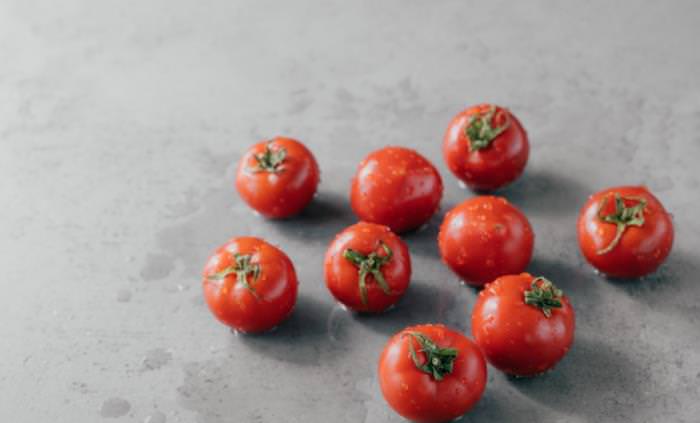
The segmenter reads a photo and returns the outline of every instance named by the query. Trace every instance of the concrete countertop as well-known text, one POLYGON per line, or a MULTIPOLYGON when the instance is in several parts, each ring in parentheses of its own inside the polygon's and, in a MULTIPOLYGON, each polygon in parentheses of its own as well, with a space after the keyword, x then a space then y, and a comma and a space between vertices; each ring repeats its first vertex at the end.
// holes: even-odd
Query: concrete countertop
POLYGON ((576 342, 555 371, 535 379, 510 379, 491 367, 485 396, 463 422, 700 422, 700 218, 700 75, 700 2, 642 2, 280 1, 41 1, 7 0, 0 3, 0 288, 0 422, 232 422, 374 423, 403 421, 383 403, 374 374, 378 355, 390 335, 411 323, 442 322, 468 332, 476 291, 463 286, 439 260, 435 238, 443 212, 473 194, 460 188, 441 160, 440 144, 448 120, 465 106, 488 100, 509 107, 527 127, 533 147, 526 174, 501 193, 528 214, 537 235, 531 271, 554 279, 570 296, 577 313, 576 342), (322 256, 333 235, 355 220, 348 205, 349 180, 362 156, 389 143, 413 147, 437 164, 446 185, 441 211, 424 230, 406 236, 414 262, 413 285, 395 310, 378 317, 353 316, 334 304, 322 283, 322 256), (301 285, 296 312, 275 333, 259 336, 235 336, 212 318, 201 297, 199 273, 209 252, 234 235, 257 235, 279 245, 295 262, 301 285), (595 274, 579 255, 575 234, 576 215, 589 193, 620 184, 646 184, 675 216, 676 243, 667 263, 654 275, 636 282, 611 282, 595 274), (235 163, 249 144, 281 133, 304 141, 318 157, 323 177, 318 197, 300 217, 280 223, 258 219, 238 198, 232 186, 235 163))

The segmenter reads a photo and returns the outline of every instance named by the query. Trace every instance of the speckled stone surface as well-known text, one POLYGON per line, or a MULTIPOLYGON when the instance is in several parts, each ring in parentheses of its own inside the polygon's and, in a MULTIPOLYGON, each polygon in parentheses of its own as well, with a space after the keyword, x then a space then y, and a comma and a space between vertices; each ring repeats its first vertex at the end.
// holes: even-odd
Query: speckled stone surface
POLYGON ((44 1, 6 0, 0 2, 0 332, 0 422, 27 422, 370 423, 403 421, 385 406, 374 375, 378 355, 389 335, 409 324, 440 321, 468 332, 476 291, 461 285, 439 260, 435 239, 442 213, 473 193, 460 189, 442 161, 439 144, 450 117, 467 105, 487 100, 510 107, 527 128, 533 145, 526 175, 501 193, 527 213, 537 234, 532 272, 553 278, 571 297, 578 317, 574 348, 553 372, 535 379, 513 380, 490 368, 486 395, 462 422, 700 422, 700 219, 700 48, 700 2, 591 2, 331 1, 44 1), (446 186, 441 212, 424 230, 407 236, 415 268, 411 288, 395 310, 377 317, 353 316, 334 304, 322 283, 322 256, 333 235, 354 221, 347 199, 350 177, 363 155, 388 143, 414 147, 439 166, 446 186), (235 336, 211 317, 200 295, 199 271, 211 250, 234 235, 259 235, 282 247, 295 262, 301 284, 296 312, 276 332, 260 336, 235 336), (636 282, 610 281, 596 275, 579 254, 574 233, 577 211, 591 192, 617 184, 647 184, 674 215, 677 235, 671 258, 655 275, 636 282), (232 186, 234 164, 249 143, 281 133, 302 139, 316 153, 323 174, 318 198, 299 218, 274 223, 255 217, 237 197, 232 186))

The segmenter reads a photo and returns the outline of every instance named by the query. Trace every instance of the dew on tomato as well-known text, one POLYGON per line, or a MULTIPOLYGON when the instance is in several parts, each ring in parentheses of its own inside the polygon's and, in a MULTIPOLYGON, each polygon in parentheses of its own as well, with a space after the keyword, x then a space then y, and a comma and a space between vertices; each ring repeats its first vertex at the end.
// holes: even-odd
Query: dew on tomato
POLYGON ((674 237, 674 232, 672 219, 661 203, 645 186, 623 186, 606 189, 590 196, 580 213, 577 225, 579 247, 586 260, 596 269, 607 276, 625 278, 637 278, 654 272, 666 259, 672 248, 674 237))
POLYGON ((315 196, 320 177, 319 167, 312 153, 300 142, 290 138, 276 137, 271 140, 258 143, 251 147, 244 155, 238 165, 235 184, 237 190, 242 199, 253 209, 267 218, 286 218, 299 213, 315 196))
POLYGON ((495 367, 509 374, 517 376, 532 376, 550 369, 563 358, 573 342, 575 323, 574 312, 567 297, 551 282, 541 277, 536 278, 526 273, 518 275, 509 275, 498 278, 487 286, 479 295, 472 311, 472 333, 490 363, 495 367))
POLYGON ((534 234, 527 218, 516 208, 500 197, 486 196, 478 196, 465 201, 447 213, 440 228, 438 239, 438 244, 442 259, 455 273, 468 283, 475 286, 482 286, 501 275, 523 272, 531 258, 534 242, 534 234))
POLYGON ((408 248, 404 242, 386 226, 365 222, 361 222, 345 229, 337 235, 328 248, 324 260, 324 273, 327 288, 337 301, 355 311, 362 312, 381 312, 390 309, 402 297, 410 282, 411 264, 408 248))
POLYGON ((420 325, 407 328, 392 337, 382 352, 379 363, 379 380, 382 393, 388 404, 399 414, 412 421, 431 423, 450 421, 463 415, 473 407, 482 395, 486 382, 486 367, 482 353, 476 345, 460 333, 441 325, 420 325), (449 366, 441 367, 449 362, 449 366))
POLYGON ((397 233, 413 230, 425 224, 438 209, 443 187, 440 175, 430 162, 414 150, 401 147, 387 147, 371 153, 361 162, 352 181, 350 194, 352 209, 361 220, 388 226, 397 233))
POLYGON ((216 318, 236 331, 248 333, 268 331, 289 316, 293 309, 296 299, 298 283, 293 265, 287 256, 282 251, 261 239, 250 237, 240 237, 231 240, 217 249, 207 261, 204 270, 202 283, 205 299, 209 308, 216 318))
POLYGON ((447 128, 443 141, 443 157, 450 171, 458 178, 460 186, 482 191, 494 190, 511 183, 521 175, 526 165, 529 154, 529 144, 526 132, 515 116, 506 109, 496 106, 483 104, 465 109, 454 117, 447 128), (475 125, 488 125, 487 131, 471 131, 475 125))

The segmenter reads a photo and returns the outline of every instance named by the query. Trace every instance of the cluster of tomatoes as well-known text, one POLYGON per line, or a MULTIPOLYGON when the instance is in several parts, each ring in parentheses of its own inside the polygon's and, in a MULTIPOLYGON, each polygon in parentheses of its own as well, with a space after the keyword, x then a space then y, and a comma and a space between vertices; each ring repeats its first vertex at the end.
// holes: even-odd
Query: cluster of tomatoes
MULTIPOLYGON (((568 297, 547 278, 524 273, 533 254, 534 234, 527 217, 503 197, 480 195, 465 201, 446 213, 437 238, 442 261, 466 283, 483 288, 473 309, 471 327, 474 340, 441 324, 428 324, 408 327, 391 338, 379 358, 379 381, 384 397, 396 412, 419 423, 449 421, 465 413, 480 399, 486 384, 486 360, 502 372, 518 376, 533 376, 549 370, 567 353, 574 339, 575 315, 568 297)), ((411 258, 406 243, 397 235, 421 227, 437 212, 444 187, 439 173, 429 161, 414 150, 400 147, 387 147, 371 153, 359 164, 350 189, 351 206, 360 221, 339 233, 325 252, 324 269, 327 288, 337 301, 355 312, 379 313, 394 305, 406 291, 411 279, 411 258)), ((290 314, 296 302, 298 283, 293 264, 283 251, 259 238, 241 237, 232 239, 214 252, 204 268, 203 289, 209 308, 220 321, 241 332, 261 332, 273 328, 290 314)), ((673 242, 673 223, 661 203, 645 187, 615 187, 590 196, 580 213, 577 230, 581 251, 591 265, 611 277, 638 277, 654 271, 668 256, 673 242)), ((446 164, 455 176, 477 192, 497 189, 521 176, 529 156, 529 141, 521 123, 506 109, 488 104, 465 109, 451 121, 444 138, 443 151, 446 164)), ((300 212, 314 197, 319 180, 319 168, 311 152, 298 141, 280 137, 254 145, 240 161, 235 182, 239 194, 252 208, 268 218, 284 218, 300 212)))

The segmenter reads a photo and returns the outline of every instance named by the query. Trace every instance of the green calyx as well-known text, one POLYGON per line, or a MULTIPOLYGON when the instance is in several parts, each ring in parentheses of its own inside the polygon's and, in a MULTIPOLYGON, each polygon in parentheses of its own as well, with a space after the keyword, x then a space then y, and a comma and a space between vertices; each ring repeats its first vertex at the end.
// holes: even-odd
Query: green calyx
POLYGON ((437 381, 442 380, 446 374, 450 374, 453 370, 454 362, 458 355, 458 350, 453 348, 440 348, 427 336, 418 332, 409 332, 405 335, 409 335, 418 342, 421 348, 417 352, 412 342, 409 339, 409 351, 415 366, 421 371, 430 375, 437 381), (425 360, 422 364, 418 356, 418 352, 422 352, 425 356, 425 360))
POLYGON ((607 223, 611 223, 617 225, 616 234, 612 242, 607 246, 597 251, 597 255, 602 255, 611 251, 618 245, 625 230, 630 226, 635 226, 640 227, 645 223, 644 213, 647 203, 646 199, 638 197, 622 197, 618 192, 614 193, 615 205, 615 212, 603 216, 603 212, 608 200, 606 196, 600 204, 597 215, 600 220, 607 223), (630 207, 626 206, 625 201, 636 201, 636 204, 630 207))
POLYGON ((390 295, 392 294, 391 290, 386 281, 381 271, 382 266, 389 262, 393 256, 393 252, 383 241, 378 242, 385 254, 381 255, 376 252, 369 253, 368 255, 364 255, 356 251, 349 248, 343 252, 343 257, 359 268, 359 277, 358 281, 359 285, 362 303, 366 306, 368 305, 367 288, 367 284, 366 279, 368 274, 372 275, 385 294, 390 295))
POLYGON ((257 163, 254 172, 263 172, 278 173, 283 170, 281 167, 287 156, 287 152, 285 148, 279 147, 273 149, 273 142, 268 142, 263 153, 256 154, 254 157, 257 163))
POLYGON ((502 125, 498 127, 493 127, 493 121, 496 111, 496 106, 491 106, 487 112, 483 114, 479 113, 471 116, 468 124, 466 128, 466 134, 469 140, 470 151, 473 152, 489 147, 492 141, 496 139, 501 134, 511 125, 509 119, 502 125))
POLYGON ((244 286, 258 301, 260 298, 255 290, 248 281, 248 276, 250 276, 253 283, 257 281, 261 272, 260 264, 251 262, 252 255, 243 255, 238 253, 234 255, 235 263, 232 265, 220 271, 208 276, 208 279, 215 280, 223 280, 230 275, 235 274, 236 276, 237 282, 244 286))
POLYGON ((530 291, 529 289, 524 292, 524 303, 539 308, 540 308, 548 319, 551 315, 553 308, 561 308, 562 304, 561 300, 563 295, 563 291, 559 289, 550 281, 543 277, 537 277, 532 280, 530 291))

